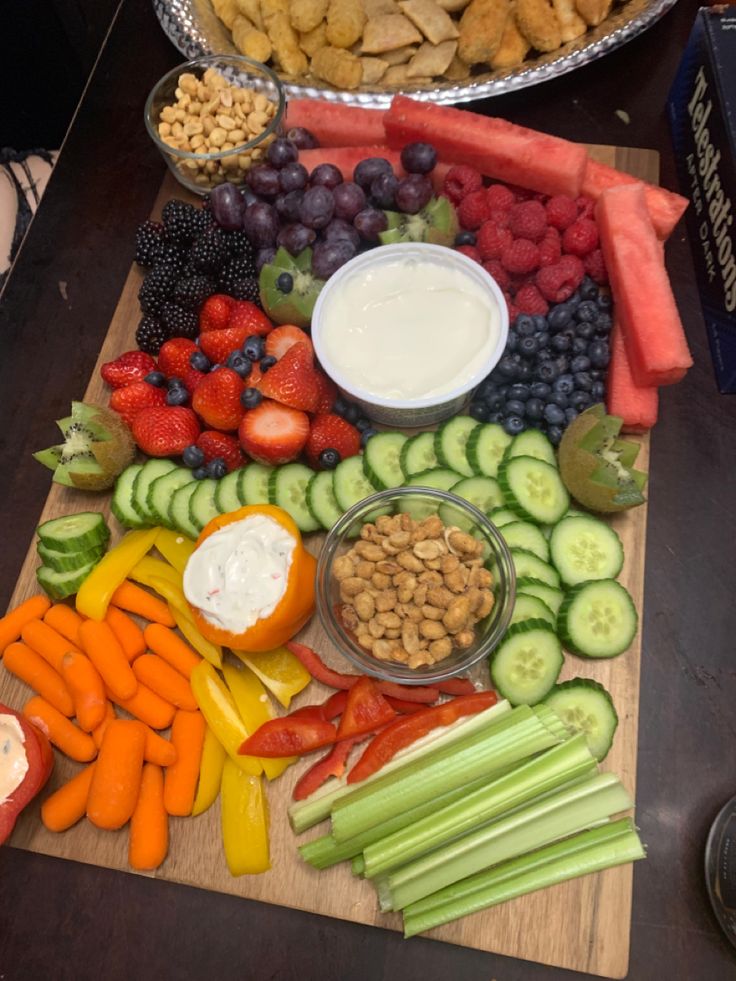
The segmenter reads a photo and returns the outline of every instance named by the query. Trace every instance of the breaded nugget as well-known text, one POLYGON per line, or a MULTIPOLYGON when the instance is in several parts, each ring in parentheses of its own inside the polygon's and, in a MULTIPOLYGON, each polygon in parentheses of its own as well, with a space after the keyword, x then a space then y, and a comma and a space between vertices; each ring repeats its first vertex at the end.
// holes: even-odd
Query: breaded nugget
POLYGON ((307 59, 300 47, 298 36, 292 27, 287 13, 280 10, 266 14, 265 3, 264 1, 264 19, 267 33, 273 48, 273 54, 286 74, 293 75, 300 75, 306 72, 308 65, 307 59))
POLYGON ((428 41, 421 45, 407 67, 407 78, 424 77, 433 77, 442 75, 446 70, 451 62, 457 50, 457 40, 447 40, 438 45, 433 45, 428 41))
POLYGON ((517 24, 521 32, 535 49, 545 52, 555 50, 561 45, 562 40, 560 24, 551 0, 517 0, 515 10, 517 24))
POLYGON ((272 50, 272 45, 267 35, 256 28, 252 22, 241 14, 236 18, 232 28, 233 41, 240 52, 248 57, 261 62, 267 62, 271 56, 272 50))
POLYGON ((586 32, 587 26, 585 22, 576 11, 575 0, 552 0, 554 8, 560 24, 561 36, 563 43, 570 41, 580 36, 586 32))
POLYGON ((318 78, 323 80, 340 89, 356 89, 362 82, 362 67, 360 59, 345 49, 328 46, 316 52, 311 62, 311 71, 318 78))
POLYGON ((389 86, 404 86, 408 84, 417 85, 429 83, 432 80, 428 77, 419 77, 409 78, 408 73, 408 65, 397 65, 388 68, 382 80, 383 84, 389 86))
POLYGON ((364 0, 363 6, 368 20, 386 14, 401 14, 396 0, 364 0))
POLYGON ((361 0, 330 0, 327 15, 327 39, 329 44, 339 48, 349 48, 361 38, 366 19, 366 15, 361 0))
POLYGON ((212 0, 212 6, 214 11, 217 16, 225 25, 228 29, 232 29, 232 26, 239 12, 236 0, 212 0))
POLYGON ((375 84, 381 80, 389 66, 386 61, 377 57, 369 56, 360 58, 362 70, 362 85, 371 85, 375 84))
POLYGON ((292 27, 300 33, 307 33, 315 29, 323 20, 327 13, 329 0, 290 0, 289 9, 289 16, 292 27))
POLYGON ((506 22, 510 14, 509 0, 473 0, 464 11, 459 24, 460 31, 458 55, 466 64, 489 63, 500 44, 506 22))
POLYGON ((408 45, 382 54, 381 58, 387 62, 389 66, 393 66, 405 64, 413 57, 417 49, 416 45, 408 45))
POLYGON ((508 19, 499 46, 490 63, 492 69, 501 69, 514 67, 522 62, 529 50, 530 45, 526 38, 520 32, 513 13, 508 19))
POLYGON ((440 7, 435 0, 400 0, 399 4, 403 13, 407 16, 432 44, 437 45, 447 40, 452 40, 459 37, 459 32, 456 25, 447 12, 440 7))
POLYGON ((467 79, 470 74, 470 69, 456 54, 447 68, 444 73, 445 78, 452 81, 461 81, 467 79))
POLYGON ((322 48, 327 46, 326 33, 326 21, 322 21, 319 25, 309 32, 300 33, 299 38, 299 42, 302 49, 309 58, 312 58, 317 51, 322 48))
POLYGON ((362 53, 367 54, 379 54, 398 49, 411 44, 421 43, 424 39, 421 34, 411 22, 402 14, 395 15, 382 15, 367 21, 364 28, 363 34, 362 53))
POLYGON ((577 11, 589 26, 597 26, 607 17, 612 5, 612 0, 576 0, 577 11))
POLYGON ((251 21, 257 29, 262 31, 264 28, 263 15, 262 17, 260 0, 236 0, 237 5, 240 13, 251 21))

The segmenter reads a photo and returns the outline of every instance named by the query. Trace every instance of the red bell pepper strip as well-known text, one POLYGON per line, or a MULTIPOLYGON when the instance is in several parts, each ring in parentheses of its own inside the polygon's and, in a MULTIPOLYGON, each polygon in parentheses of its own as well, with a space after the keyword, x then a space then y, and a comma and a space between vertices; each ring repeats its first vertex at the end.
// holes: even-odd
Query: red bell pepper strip
POLYGON ((238 752, 245 755, 273 758, 302 755, 336 742, 337 728, 331 723, 317 719, 301 717, 286 716, 267 721, 242 743, 238 752))
POLYGON ((496 703, 498 697, 494 691, 482 691, 471 695, 459 696, 453 700, 397 720, 375 736, 349 774, 347 780, 349 784, 356 783, 365 779, 379 770, 394 757, 398 751, 410 745, 436 728, 448 725, 463 716, 471 715, 490 707, 496 703))
MULTIPOLYGON (((18 816, 23 809, 40 791, 46 783, 52 771, 54 764, 53 751, 46 735, 26 718, 3 704, 0 704, 0 715, 10 715, 17 719, 22 730, 24 739, 23 748, 26 754, 28 769, 22 781, 9 797, 0 803, 0 845, 10 837, 18 816)), ((0 747, 0 766, 2 766, 2 747, 0 747)))
POLYGON ((323 718, 327 721, 332 721, 339 716, 343 714, 348 700, 348 692, 344 690, 339 690, 329 697, 323 705, 323 718))
POLYGON ((436 687, 418 686, 403 686, 392 682, 384 681, 378 681, 378 689, 383 695, 403 699, 409 701, 422 703, 426 705, 436 701, 439 696, 439 692, 436 687))
POLYGON ((412 714, 425 710, 427 706, 423 703, 410 701, 402 698, 397 698, 390 696, 386 696, 388 703, 399 713, 405 715, 412 714))
POLYGON ((349 755, 355 744, 362 740, 359 738, 338 741, 327 754, 311 766, 298 780, 293 791, 293 799, 298 800, 303 800, 310 796, 332 776, 341 777, 344 773, 349 755))
POLYGON ((347 703, 342 714, 337 734, 338 740, 347 739, 373 731, 392 721, 397 714, 380 692, 377 683, 367 676, 363 676, 350 689, 347 696, 347 703))
POLYGON ((472 682, 466 678, 450 678, 445 681, 433 682, 433 686, 443 693, 457 696, 464 695, 473 694, 476 690, 472 682))
POLYGON ((285 718, 290 718, 311 719, 317 721, 330 721, 325 719, 324 711, 325 707, 325 703, 319 704, 312 704, 301 707, 290 712, 285 718))

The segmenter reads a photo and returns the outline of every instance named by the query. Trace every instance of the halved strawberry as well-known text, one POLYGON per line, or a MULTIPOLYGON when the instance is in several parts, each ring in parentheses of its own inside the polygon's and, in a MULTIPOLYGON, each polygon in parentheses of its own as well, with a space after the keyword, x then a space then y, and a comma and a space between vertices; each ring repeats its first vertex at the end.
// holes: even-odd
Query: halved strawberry
POLYGON ((174 337, 164 343, 161 347, 158 358, 158 369, 167 377, 182 377, 184 373, 190 366, 190 355, 197 350, 197 346, 193 340, 182 337, 174 337))
POLYGON ((317 403, 314 409, 315 413, 328 413, 332 408, 337 397, 338 393, 337 387, 333 381, 321 370, 315 368, 315 375, 317 383, 318 393, 317 403))
POLYGON ((294 345, 298 343, 307 343, 312 349, 312 343, 308 334, 298 326, 292 325, 282 325, 273 329, 268 335, 265 342, 265 349, 266 355, 273 356, 278 360, 294 345))
POLYGON ((273 401, 266 399, 256 408, 246 412, 239 427, 239 438, 243 450, 256 461, 266 464, 276 465, 289 462, 298 456, 305 444, 309 433, 309 418, 305 413, 273 401))
POLYGON ((262 394, 292 408, 313 412, 316 406, 319 392, 314 369, 311 345, 299 343, 291 347, 263 376, 258 386, 262 394))
POLYGON ((146 408, 166 405, 166 392, 164 388, 154 386, 146 382, 139 381, 113 391, 110 398, 110 408, 122 416, 130 427, 137 413, 146 408))
POLYGON ((308 461, 315 468, 319 467, 319 457, 324 450, 329 448, 337 451, 342 459, 358 454, 360 450, 360 433, 356 428, 338 415, 331 413, 326 413, 317 416, 313 419, 305 450, 308 461))
POLYGON ((244 411, 240 402, 240 396, 245 386, 239 375, 230 368, 222 366, 207 374, 198 385, 192 397, 192 407, 209 428, 227 431, 236 430, 243 416, 244 411))
POLYGON ((201 333, 223 329, 227 327, 232 309, 236 301, 231 297, 224 294, 214 294, 205 301, 199 313, 199 328, 201 333))
POLYGON ((212 364, 221 364, 225 362, 229 354, 240 348, 249 335, 249 328, 243 326, 239 327, 230 327, 201 334, 199 338, 199 345, 201 350, 209 359, 212 364))
POLYGON ((273 325, 263 312, 254 304, 248 301, 235 301, 231 311, 227 326, 231 328, 238 327, 248 327, 246 336, 256 334, 265 335, 271 332, 273 325))
POLYGON ((136 414, 132 427, 133 436, 138 447, 149 456, 162 457, 181 454, 185 448, 196 441, 200 431, 199 423, 192 409, 179 406, 162 406, 143 409, 136 414))
POLYGON ((184 386, 190 394, 192 395, 202 380, 207 377, 206 373, 201 372, 194 368, 190 367, 181 377, 184 386))
POLYGON ((154 358, 148 353, 138 350, 133 350, 122 354, 114 360, 101 365, 100 373, 103 380, 116 389, 138 381, 142 381, 147 374, 156 370, 156 363, 154 358))
POLYGON ((229 472, 235 470, 243 466, 245 460, 238 441, 236 437, 228 434, 212 430, 205 430, 197 439, 196 444, 203 452, 205 456, 205 464, 216 458, 223 459, 229 472))

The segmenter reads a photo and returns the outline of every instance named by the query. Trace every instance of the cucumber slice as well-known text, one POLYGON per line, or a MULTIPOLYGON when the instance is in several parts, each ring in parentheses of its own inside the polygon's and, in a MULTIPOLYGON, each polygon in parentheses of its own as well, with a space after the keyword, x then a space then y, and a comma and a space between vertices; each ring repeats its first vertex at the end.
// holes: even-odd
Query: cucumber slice
POLYGON ((50 571, 63 573, 72 572, 90 564, 96 564, 105 552, 105 545, 77 552, 63 552, 48 548, 40 540, 37 544, 37 552, 43 563, 50 571))
POLYGON ((132 490, 138 475, 143 468, 143 464, 133 464, 125 469, 117 478, 111 501, 111 511, 120 524, 128 528, 140 528, 146 525, 132 505, 132 490))
POLYGON ((466 446, 471 433, 478 425, 478 421, 468 416, 456 416, 440 426, 434 436, 434 449, 439 464, 443 467, 451 468, 462 476, 471 477, 474 472, 468 460, 466 452, 466 446))
POLYGON ((376 493, 375 489, 364 473, 361 456, 354 456, 341 461, 333 472, 333 490, 337 505, 344 512, 360 501, 376 493))
POLYGON ((611 696, 602 685, 592 679, 577 678, 555 685, 543 702, 554 710, 562 722, 574 734, 582 732, 585 736, 588 747, 598 762, 602 762, 609 752, 619 720, 611 696))
POLYGON ((413 475, 438 466, 436 454, 434 448, 434 432, 422 432, 408 439, 403 445, 400 456, 400 466, 406 479, 413 475))
POLYGON ((516 521, 503 526, 502 535, 509 548, 520 548, 533 553, 544 562, 548 564, 550 557, 550 550, 547 541, 538 527, 528 522, 516 521))
POLYGON ((45 546, 58 552, 71 553, 106 545, 110 536, 110 532, 101 513, 88 511, 64 516, 46 521, 37 528, 37 535, 45 546))
POLYGON ((521 593, 517 593, 510 623, 511 626, 515 623, 531 619, 540 619, 546 621, 554 630, 556 626, 556 617, 552 610, 539 598, 521 593))
MULTIPOLYGON (((411 476, 406 482, 406 486, 419 487, 426 487, 448 491, 461 480, 460 475, 454 471, 443 467, 436 467, 411 476)), ((420 521, 438 511, 438 505, 430 501, 409 500, 402 503, 402 510, 409 515, 416 521, 420 521)))
POLYGON ((506 450, 512 441, 512 437, 507 434, 500 425, 494 423, 478 424, 470 434, 466 447, 466 452, 469 463, 474 472, 495 478, 498 472, 498 468, 506 450))
POLYGON ((489 518, 496 527, 500 529, 512 523, 515 523, 519 521, 519 516, 509 509, 502 507, 495 509, 490 513, 489 518))
MULTIPOLYGON (((476 476, 477 477, 464 478, 450 488, 450 492, 478 507, 483 513, 487 513, 502 502, 502 494, 496 480, 492 477, 476 476)), ((473 523, 470 519, 462 519, 457 512, 457 508, 442 504, 439 509, 439 515, 446 525, 456 524, 465 530, 469 530, 473 523)))
POLYGON ((521 594, 537 597, 543 601, 548 608, 552 610, 556 617, 564 598, 564 594, 562 590, 533 577, 522 577, 517 579, 516 584, 517 597, 521 594))
POLYGON ((572 588, 561 605, 558 616, 558 631, 565 647, 580 656, 594 658, 611 658, 623 653, 630 645, 637 631, 638 616, 630 595, 622 585, 612 578, 582 583, 572 588))
POLYGON ((550 586, 559 588, 560 584, 559 574, 552 566, 538 558, 535 554, 527 550, 518 548, 511 548, 510 551, 516 572, 517 580, 527 577, 540 580, 550 586))
POLYGON ((307 487, 306 493, 307 505, 312 515, 324 529, 330 530, 342 514, 337 504, 334 494, 332 473, 328 471, 322 471, 314 474, 307 487))
POLYGON ((241 468, 230 472, 218 480, 215 492, 215 504, 219 513, 223 514, 239 509, 242 505, 239 497, 238 490, 241 477, 241 468))
POLYGON ((168 522, 170 527, 193 539, 197 538, 200 530, 190 517, 190 502, 194 494, 198 490, 200 481, 193 480, 175 492, 172 498, 168 514, 168 522))
POLYGON ((212 478, 207 478, 198 481, 198 485, 189 501, 189 515, 192 523, 200 532, 209 521, 220 513, 215 502, 215 493, 218 482, 212 478))
POLYGON ((569 494, 555 467, 546 462, 527 456, 518 456, 503 461, 499 469, 498 480, 505 497, 506 505, 523 519, 539 524, 554 524, 562 517, 569 507, 569 494))
POLYGON ((154 521, 166 527, 170 527, 168 515, 173 494, 188 483, 195 482, 190 469, 184 468, 176 468, 155 479, 149 486, 147 502, 147 508, 154 521))
POLYGON ((246 468, 239 485, 241 504, 248 505, 253 505, 269 503, 268 489, 270 476, 275 468, 252 461, 246 468))
POLYGON ((555 683, 562 668, 564 657, 560 643, 553 629, 545 620, 531 619, 520 622, 509 628, 504 639, 492 657, 490 669, 493 686, 501 697, 505 698, 513 705, 534 705, 544 699, 555 683))
POLYGON ((306 533, 318 530, 321 525, 308 509, 306 493, 308 486, 314 475, 314 471, 303 463, 289 463, 274 470, 269 479, 269 497, 273 503, 285 510, 293 519, 300 531, 306 533))
POLYGON ((149 524, 155 524, 157 519, 148 506, 148 500, 149 490, 153 482, 160 477, 179 468, 169 459, 149 459, 138 474, 133 485, 131 501, 132 506, 142 520, 149 524))
POLYGON ((624 552, 619 536, 611 527, 599 519, 588 516, 572 516, 563 518, 554 528, 550 540, 552 561, 565 584, 574 585, 585 581, 616 578, 620 572, 624 562, 624 552))
POLYGON ((557 460, 554 448, 548 439, 540 430, 530 429, 521 433, 512 440, 505 453, 506 460, 521 456, 527 456, 547 463, 557 468, 557 460))
POLYGON ((367 441, 363 454, 363 466, 364 472, 375 489, 382 490, 400 486, 404 483, 404 476, 400 463, 401 452, 407 440, 406 436, 397 432, 381 432, 373 436, 367 441))
POLYGON ((70 571, 62 572, 54 570, 45 565, 41 565, 36 571, 37 581, 52 600, 58 601, 76 593, 96 565, 96 561, 70 571))

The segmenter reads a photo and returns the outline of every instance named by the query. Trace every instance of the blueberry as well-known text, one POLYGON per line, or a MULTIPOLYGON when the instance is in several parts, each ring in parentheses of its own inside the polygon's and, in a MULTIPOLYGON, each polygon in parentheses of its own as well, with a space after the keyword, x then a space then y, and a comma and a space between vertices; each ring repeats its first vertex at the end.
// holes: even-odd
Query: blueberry
POLYGON ((263 337, 259 335, 250 335, 243 344, 242 349, 243 353, 253 362, 260 361, 263 357, 265 353, 265 342, 263 337))
POLYGON ((554 361, 548 361, 539 365, 537 369, 537 376, 541 382, 551 383, 559 376, 559 369, 554 361))
POLYGON ((516 331, 512 329, 509 332, 507 339, 506 347, 506 351, 512 353, 518 350, 518 346, 520 338, 516 331))
POLYGON ((530 385, 518 383, 510 386, 507 394, 510 399, 518 400, 524 402, 530 397, 530 385))
POLYGON ((580 413, 594 404, 594 400, 591 398, 590 393, 584 392, 585 400, 581 402, 580 406, 576 406, 576 407, 580 413))
POLYGON ((591 389, 590 394, 595 401, 603 401, 605 394, 605 384, 600 381, 594 381, 591 389))
POLYGON ((578 337, 572 338, 571 347, 571 353, 575 356, 587 353, 588 347, 588 343, 584 338, 578 337))
POLYGON ((598 285, 589 277, 585 275, 580 287, 580 295, 583 300, 596 300, 598 295, 598 285))
POLYGON ((540 350, 537 355, 537 362, 539 363, 553 359, 554 352, 550 350, 551 349, 547 347, 540 350))
POLYGON ((570 369, 573 373, 580 372, 584 372, 589 370, 591 366, 591 359, 584 355, 577 355, 571 360, 570 369))
POLYGON ((178 386, 169 389, 166 395, 166 404, 170 406, 181 406, 187 404, 190 398, 188 390, 182 386, 178 386))
POLYGON ((539 350, 542 350, 548 348, 551 338, 550 334, 546 331, 543 331, 535 335, 535 340, 536 338, 538 344, 539 350))
POLYGON ((187 468, 194 468, 202 466, 205 460, 205 456, 202 450, 193 443, 185 448, 182 454, 182 461, 187 468))
POLYGON ((592 391, 593 380, 588 372, 579 372, 574 374, 575 387, 580 390, 588 392, 592 391))
POLYGON ((198 371, 207 372, 211 369, 211 363, 205 354, 201 351, 194 351, 189 359, 191 367, 198 371))
POLYGON ((366 417, 360 417, 355 424, 356 429, 360 432, 362 432, 371 427, 371 421, 366 417))
POLYGON ((505 378, 514 379, 517 377, 517 365, 509 356, 503 356, 499 362, 497 368, 499 374, 505 378))
POLYGON ((522 336, 522 337, 519 343, 519 353, 525 357, 530 358, 537 354, 539 347, 538 342, 534 336, 522 336))
POLYGON ((504 415, 501 411, 497 411, 490 414, 488 422, 496 424, 502 424, 504 420, 504 415))
POLYGON ((580 303, 581 299, 579 291, 575 291, 568 299, 566 302, 570 308, 574 311, 580 303))
POLYGON ((503 384, 498 387, 498 395, 502 397, 504 400, 508 397, 508 393, 510 388, 510 384, 503 384))
POLYGON ((532 397, 525 403, 526 417, 529 419, 534 421, 542 419, 544 408, 544 404, 541 399, 532 397))
POLYGON ((515 324, 515 330, 520 337, 530 337, 537 331, 537 327, 535 325, 533 316, 525 314, 520 314, 517 318, 515 324))
POLYGON ((496 395, 498 388, 496 383, 490 375, 479 387, 476 393, 476 398, 482 400, 486 400, 491 398, 496 395))
POLYGON ((565 417, 567 424, 570 424, 579 414, 578 410, 573 407, 569 407, 565 409, 565 417))
POLYGON ((559 333, 552 338, 550 344, 552 350, 558 353, 564 353, 570 350, 571 346, 571 339, 567 333, 559 333))
POLYGON ((505 398, 500 392, 496 392, 494 395, 486 399, 486 404, 489 414, 503 409, 505 398))
POLYGON ((582 321, 577 325, 576 332, 577 336, 588 341, 592 339, 595 335, 596 327, 594 323, 586 321, 582 321))
POLYGON ((547 320, 545 316, 540 314, 531 315, 535 326, 535 332, 542 332, 546 331, 547 327, 547 320))
POLYGON ((605 312, 600 312, 596 324, 597 333, 603 335, 607 334, 611 331, 613 323, 611 315, 605 312))
POLYGON ((604 368, 608 365, 610 356, 607 342, 602 340, 593 340, 588 347, 588 355, 589 363, 587 367, 604 368))
POLYGON ((278 277, 275 284, 277 289, 284 294, 288 294, 292 291, 294 283, 293 280, 293 276, 287 272, 282 272, 278 277))
POLYGON ((346 421, 354 425, 360 417, 360 409, 355 403, 347 403, 346 407, 342 415, 346 421))
POLYGON ((168 379, 167 384, 168 391, 169 390, 183 387, 183 382, 181 378, 173 376, 168 379))
POLYGON ((511 436, 516 436, 525 430, 525 422, 518 416, 510 415, 505 418, 502 425, 505 432, 511 436))
POLYGON ((551 390, 550 385, 541 381, 531 383, 530 390, 531 396, 537 399, 545 399, 550 394, 551 390))
POLYGON ((166 377, 162 372, 154 371, 146 375, 143 380, 154 387, 162 387, 166 382, 166 377))
POLYGON ((252 368, 252 362, 240 350, 236 350, 229 355, 225 364, 233 370, 242 378, 247 378, 251 372, 252 368))
POLYGON ((523 359, 522 354, 518 351, 517 351, 509 355, 509 359, 517 366, 522 363, 523 359))
POLYGON ((209 475, 205 466, 201 466, 192 470, 192 477, 197 480, 201 480, 206 479, 209 475))
MULTIPOLYGON (((319 463, 322 469, 327 470, 332 470, 341 462, 341 454, 335 448, 326 448, 319 454, 319 463)), ((364 432, 368 432, 367 428, 364 432)))
POLYGON ((553 382, 553 393, 560 393, 568 395, 573 391, 575 386, 573 376, 569 374, 562 374, 553 382))
POLYGON ((266 372, 276 364, 278 358, 268 355, 261 358, 259 364, 260 369, 262 373, 266 372))
POLYGON ((544 409, 544 418, 550 425, 557 426, 561 425, 564 421, 564 412, 559 406, 553 403, 548 403, 544 409))
POLYGON ((335 400, 333 405, 333 409, 334 413, 340 416, 344 416, 343 415, 348 403, 342 396, 338 396, 335 400))
POLYGON ((554 331, 558 331, 563 329, 571 322, 571 312, 570 307, 565 304, 560 304, 552 308, 547 317, 547 322, 550 329, 554 331))
POLYGON ((576 408, 579 412, 583 406, 588 404, 589 397, 587 393, 581 390, 576 390, 571 393, 568 400, 569 406, 572 408, 576 408))
POLYGON ((575 317, 578 322, 594 322, 598 316, 598 306, 593 300, 582 300, 575 311, 575 317))
POLYGON ((377 434, 377 430, 370 428, 363 431, 361 435, 361 446, 365 447, 370 438, 371 438, 377 434))
POLYGON ((524 363, 517 366, 516 377, 519 382, 527 382, 531 380, 533 376, 533 371, 530 365, 524 363))
POLYGON ((505 408, 507 415, 523 417, 525 414, 525 404, 521 401, 512 399, 512 400, 507 401, 505 408))
POLYGON ((560 443, 563 433, 561 425, 557 424, 551 424, 547 429, 547 435, 551 443, 556 446, 560 443))
POLYGON ((592 380, 597 381, 605 382, 606 378, 606 371, 599 369, 594 369, 589 372, 592 380))
POLYGON ((600 310, 610 310, 612 306, 612 298, 609 292, 601 291, 598 297, 597 304, 600 310))
POLYGON ((550 398, 550 404, 553 404, 564 410, 569 406, 569 399, 567 394, 563 392, 553 392, 550 398))
POLYGON ((456 235, 455 242, 455 246, 476 246, 476 236, 474 232, 470 231, 461 231, 456 235))
POLYGON ((554 363, 557 368, 559 374, 566 374, 569 370, 569 358, 565 355, 560 355, 554 359, 554 363))
POLYGON ((252 409, 258 406, 262 401, 263 397, 260 391, 256 388, 252 387, 248 387, 243 390, 240 396, 240 400, 241 406, 245 409, 252 409))
POLYGON ((223 477, 227 474, 227 466, 223 458, 219 457, 215 457, 207 464, 206 468, 208 476, 215 479, 219 479, 223 477))
POLYGON ((469 415, 473 418, 481 422, 486 422, 490 413, 489 407, 486 402, 473 400, 470 404, 469 409, 469 415))

